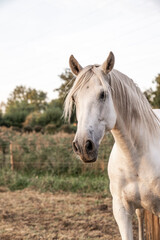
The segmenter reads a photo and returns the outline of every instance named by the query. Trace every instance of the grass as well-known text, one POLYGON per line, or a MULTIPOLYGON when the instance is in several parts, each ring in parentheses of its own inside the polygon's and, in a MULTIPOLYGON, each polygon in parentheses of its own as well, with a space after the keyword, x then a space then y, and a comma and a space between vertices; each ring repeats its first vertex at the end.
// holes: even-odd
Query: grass
POLYGON ((72 149, 72 141, 75 135, 71 134, 59 133, 55 135, 41 134, 34 133, 30 134, 21 134, 6 130, 4 131, 0 129, 0 139, 1 139, 8 143, 12 142, 12 154, 14 165, 14 171, 10 171, 10 155, 11 157, 10 149, 8 144, 4 156, 1 150, 1 145, 0 148, 0 165, 3 166, 0 170, 0 186, 5 186, 12 190, 23 189, 27 187, 31 187, 38 190, 55 192, 53 191, 82 192, 86 193, 91 192, 108 192, 108 181, 107 168, 109 155, 113 144, 113 139, 111 135, 105 136, 99 150, 98 160, 93 164, 84 164, 74 156, 72 149), (5 165, 4 163, 4 158, 5 157, 5 165))
POLYGON ((38 176, 33 174, 27 175, 29 174, 23 174, 20 172, 12 172, 11 170, 7 170, 1 169, 0 172, 0 186, 4 186, 10 189, 11 191, 25 189, 23 188, 29 187, 42 192, 48 191, 53 192, 62 191, 79 193, 77 192, 88 193, 98 192, 97 193, 109 194, 108 186, 109 184, 108 178, 107 174, 98 174, 94 175, 94 174, 89 175, 87 174, 74 176, 66 175, 54 175, 46 173, 46 174, 38 176))

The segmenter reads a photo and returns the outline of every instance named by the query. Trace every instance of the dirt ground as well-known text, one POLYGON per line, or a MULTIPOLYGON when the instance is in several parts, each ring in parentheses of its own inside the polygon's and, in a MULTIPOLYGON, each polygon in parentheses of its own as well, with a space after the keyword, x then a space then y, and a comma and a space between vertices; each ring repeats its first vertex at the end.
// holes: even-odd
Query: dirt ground
MULTIPOLYGON (((90 195, 68 193, 40 193, 36 191, 28 189, 12 192, 4 188, 0 188, 0 240, 30 240, 34 239, 39 240, 39 239, 50 240, 86 240, 90 239, 95 240, 99 239, 102 240, 121 240, 117 226, 114 220, 112 212, 111 198, 105 198, 99 195, 90 194, 90 195)), ((135 239, 137 239, 137 226, 134 224, 134 229, 135 239)))

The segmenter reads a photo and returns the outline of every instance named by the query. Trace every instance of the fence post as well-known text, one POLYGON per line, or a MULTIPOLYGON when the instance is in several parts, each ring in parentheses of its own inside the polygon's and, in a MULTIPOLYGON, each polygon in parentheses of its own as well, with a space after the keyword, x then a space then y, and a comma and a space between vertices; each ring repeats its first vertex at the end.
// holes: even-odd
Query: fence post
POLYGON ((13 146, 11 141, 10 144, 10 158, 11 170, 13 171, 14 170, 14 166, 13 155, 13 146))
POLYGON ((159 218, 150 212, 149 212, 145 210, 145 220, 146 236, 146 240, 160 240, 160 222, 159 218))

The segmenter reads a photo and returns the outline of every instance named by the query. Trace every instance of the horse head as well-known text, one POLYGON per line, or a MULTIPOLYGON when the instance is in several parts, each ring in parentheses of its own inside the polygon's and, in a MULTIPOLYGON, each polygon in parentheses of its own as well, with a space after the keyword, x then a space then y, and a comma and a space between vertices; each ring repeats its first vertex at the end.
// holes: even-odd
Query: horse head
POLYGON ((106 130, 110 130, 115 127, 116 119, 116 111, 115 111, 111 93, 110 85, 109 84, 110 78, 109 74, 112 69, 114 65, 114 56, 111 51, 106 61, 101 65, 91 65, 84 68, 80 65, 76 59, 71 55, 69 63, 70 63, 70 67, 73 73, 77 76, 73 86, 68 95, 66 99, 65 108, 65 113, 69 112, 73 104, 76 106, 77 127, 77 131, 73 143, 73 148, 75 153, 85 162, 94 162, 97 158, 99 145, 104 135, 106 130))

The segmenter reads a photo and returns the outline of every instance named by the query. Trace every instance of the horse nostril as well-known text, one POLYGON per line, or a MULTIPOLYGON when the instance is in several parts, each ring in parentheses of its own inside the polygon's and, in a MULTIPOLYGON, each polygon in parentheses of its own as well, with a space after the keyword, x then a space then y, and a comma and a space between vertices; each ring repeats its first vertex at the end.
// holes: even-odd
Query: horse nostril
POLYGON ((77 154, 79 151, 78 146, 76 142, 74 142, 72 143, 73 149, 77 154))
POLYGON ((87 140, 86 143, 85 147, 86 151, 87 152, 91 152, 93 149, 93 142, 91 140, 87 140))

